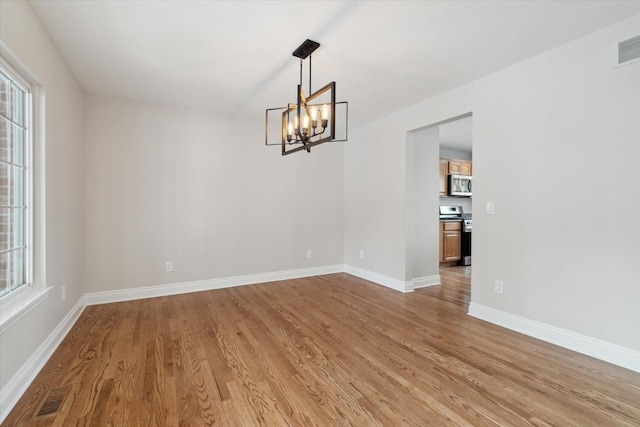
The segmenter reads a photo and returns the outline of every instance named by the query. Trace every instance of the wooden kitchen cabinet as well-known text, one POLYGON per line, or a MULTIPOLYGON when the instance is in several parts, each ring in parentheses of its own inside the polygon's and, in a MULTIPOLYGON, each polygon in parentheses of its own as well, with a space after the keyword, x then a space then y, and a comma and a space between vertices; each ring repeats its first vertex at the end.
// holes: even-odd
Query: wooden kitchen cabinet
POLYGON ((454 160, 449 159, 448 162, 448 173, 451 174, 463 175, 472 176, 472 161, 454 160))
POLYGON ((448 192, 448 160, 441 158, 439 162, 439 196, 446 196, 448 192))
POLYGON ((464 161, 460 163, 460 167, 461 175, 465 175, 470 176, 472 175, 472 162, 470 161, 464 161))
POLYGON ((457 160, 448 160, 448 174, 460 174, 461 166, 461 162, 457 160))
POLYGON ((461 221, 449 222, 444 222, 440 221, 440 262, 451 262, 461 260, 461 237, 462 223, 461 221))

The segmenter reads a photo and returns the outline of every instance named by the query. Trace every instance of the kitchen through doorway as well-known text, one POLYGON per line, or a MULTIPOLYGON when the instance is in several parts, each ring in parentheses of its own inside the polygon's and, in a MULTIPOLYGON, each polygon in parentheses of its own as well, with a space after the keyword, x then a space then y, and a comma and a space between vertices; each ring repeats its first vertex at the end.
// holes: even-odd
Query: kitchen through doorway
POLYGON ((411 289, 441 284, 440 268, 443 255, 442 235, 446 230, 447 251, 447 263, 441 264, 443 268, 456 265, 463 260, 463 250, 468 264, 472 263, 471 244, 471 234, 465 234, 464 239, 462 225, 464 220, 468 220, 468 231, 472 231, 472 181, 473 177, 472 128, 472 114, 469 113, 407 132, 406 159, 406 199, 407 205, 406 228, 406 280, 411 289), (448 224, 445 230, 441 230, 440 213, 441 206, 455 206, 460 214, 456 224, 448 224), (451 175, 460 175, 457 181, 451 184, 451 175), (442 168, 442 159, 446 159, 446 169, 442 168), (463 248, 463 241, 468 245, 463 248))
POLYGON ((438 190, 439 200, 439 265, 441 269, 454 266, 472 266, 472 256, 471 248, 472 234, 473 157, 472 129, 472 115, 461 119, 439 125, 439 186, 438 190))

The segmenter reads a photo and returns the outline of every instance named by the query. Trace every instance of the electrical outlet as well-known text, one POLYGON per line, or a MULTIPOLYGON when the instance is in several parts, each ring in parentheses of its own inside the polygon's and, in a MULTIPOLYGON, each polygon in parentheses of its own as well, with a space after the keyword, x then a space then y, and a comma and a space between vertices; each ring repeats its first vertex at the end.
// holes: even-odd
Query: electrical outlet
POLYGON ((364 250, 360 250, 360 255, 359 253, 360 259, 364 259, 364 250))
POLYGON ((504 284, 502 280, 495 280, 495 285, 494 287, 495 293, 502 294, 503 294, 504 286, 504 284))
POLYGON ((167 261, 165 265, 165 271, 168 272, 172 272, 173 270, 173 262, 171 261, 167 261))
POLYGON ((62 301, 65 301, 66 299, 66 285, 63 285, 61 288, 61 297, 62 301))
POLYGON ((307 249, 306 254, 306 258, 312 258, 312 251, 311 249, 307 249))

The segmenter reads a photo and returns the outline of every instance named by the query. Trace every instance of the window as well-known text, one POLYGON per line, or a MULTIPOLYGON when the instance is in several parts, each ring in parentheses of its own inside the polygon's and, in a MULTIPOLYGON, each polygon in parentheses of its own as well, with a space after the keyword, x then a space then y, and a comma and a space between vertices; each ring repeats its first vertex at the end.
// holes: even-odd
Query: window
POLYGON ((30 210, 31 184, 31 95, 29 86, 14 72, 0 62, 0 298, 17 290, 29 283, 31 273, 30 269, 31 259, 31 214, 30 210))

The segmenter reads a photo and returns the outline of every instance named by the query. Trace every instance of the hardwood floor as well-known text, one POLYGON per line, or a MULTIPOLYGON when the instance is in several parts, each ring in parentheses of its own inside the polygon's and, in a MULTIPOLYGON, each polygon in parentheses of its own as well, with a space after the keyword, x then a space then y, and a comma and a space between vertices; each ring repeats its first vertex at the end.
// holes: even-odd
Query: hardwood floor
POLYGON ((640 374, 509 331, 466 315, 469 294, 469 266, 441 270, 442 284, 405 295, 344 273, 182 295, 87 307, 75 326, 8 417, 3 426, 250 426, 254 425, 329 426, 439 426, 526 426, 640 426, 640 374))

